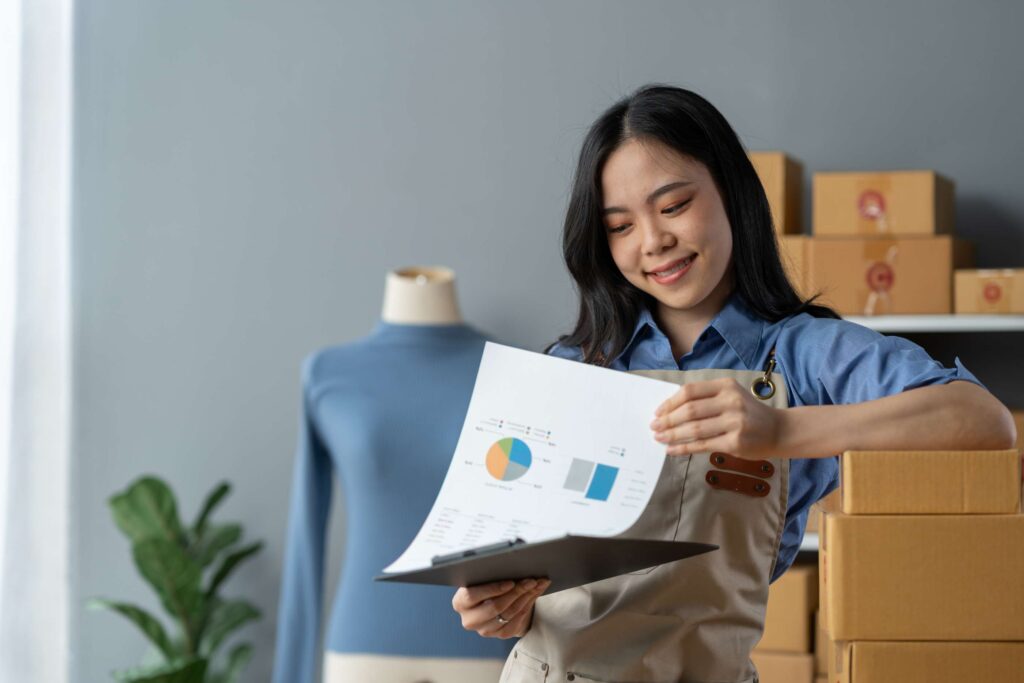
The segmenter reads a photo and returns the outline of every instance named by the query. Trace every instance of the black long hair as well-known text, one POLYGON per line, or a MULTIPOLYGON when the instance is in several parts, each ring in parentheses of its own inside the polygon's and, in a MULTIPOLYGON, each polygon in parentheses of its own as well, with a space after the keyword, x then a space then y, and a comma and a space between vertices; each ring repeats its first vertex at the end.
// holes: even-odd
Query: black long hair
POLYGON ((732 233, 733 249, 732 268, 737 294, 758 317, 774 322, 802 311, 816 317, 839 318, 832 309, 813 303, 817 296, 802 300, 789 281, 781 263, 768 201, 762 185, 738 137, 724 117, 711 103, 690 90, 654 83, 642 87, 609 108, 594 123, 583 141, 564 224, 563 257, 579 293, 579 314, 574 331, 557 339, 563 346, 582 348, 584 362, 608 366, 627 345, 642 308, 654 309, 655 299, 626 280, 612 260, 602 216, 601 172, 610 154, 628 139, 655 140, 707 166, 721 196, 732 233))

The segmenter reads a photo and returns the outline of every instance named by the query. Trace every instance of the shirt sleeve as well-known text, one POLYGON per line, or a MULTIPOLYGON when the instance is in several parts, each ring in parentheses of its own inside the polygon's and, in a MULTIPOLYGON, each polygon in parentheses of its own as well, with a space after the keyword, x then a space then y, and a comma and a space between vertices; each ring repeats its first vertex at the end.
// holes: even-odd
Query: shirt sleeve
POLYGON ((309 398, 310 377, 314 359, 310 356, 303 364, 303 395, 299 435, 294 465, 281 591, 279 597, 275 659, 272 681, 276 683, 314 683, 320 657, 319 634, 326 527, 330 511, 332 488, 332 471, 329 453, 317 433, 309 398))
POLYGON ((923 386, 945 384, 960 379, 985 387, 956 357, 952 368, 945 367, 917 344, 897 336, 886 336, 862 326, 846 321, 830 321, 832 329, 822 338, 817 381, 821 404, 844 404, 857 403, 892 395, 923 386))

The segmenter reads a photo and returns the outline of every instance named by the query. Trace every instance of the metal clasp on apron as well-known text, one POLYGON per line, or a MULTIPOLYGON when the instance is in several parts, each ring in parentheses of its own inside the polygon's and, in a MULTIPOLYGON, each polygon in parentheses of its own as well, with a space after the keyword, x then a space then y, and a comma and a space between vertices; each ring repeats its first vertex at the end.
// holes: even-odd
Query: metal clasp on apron
POLYGON ((766 367, 763 376, 754 380, 751 384, 750 390, 753 395, 760 400, 768 400, 774 396, 776 388, 771 376, 776 364, 775 357, 775 348, 770 351, 766 367))

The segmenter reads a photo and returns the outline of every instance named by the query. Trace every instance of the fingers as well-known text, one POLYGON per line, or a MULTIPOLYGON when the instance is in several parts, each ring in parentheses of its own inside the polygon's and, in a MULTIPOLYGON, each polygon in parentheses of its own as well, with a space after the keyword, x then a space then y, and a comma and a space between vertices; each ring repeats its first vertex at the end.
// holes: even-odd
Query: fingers
POLYGON ((490 633, 477 632, 478 634, 501 639, 517 637, 522 637, 530 629, 536 596, 529 604, 528 608, 521 614, 514 619, 510 620, 507 624, 501 625, 499 629, 490 633))
POLYGON ((733 417, 720 415, 719 416, 687 422, 677 427, 660 432, 656 437, 658 441, 673 446, 696 441, 709 439, 727 433, 736 421, 733 417))
POLYGON ((504 581, 485 584, 480 584, 475 586, 458 588, 453 599, 453 607, 457 612, 474 607, 483 601, 506 593, 514 588, 516 584, 512 581, 504 581))
POLYGON ((677 392, 658 407, 655 412, 656 416, 661 416, 675 409, 689 401, 714 396, 730 383, 734 383, 736 381, 725 377, 725 379, 689 383, 680 387, 677 392))
MULTIPOLYGON (((473 597, 472 588, 483 588, 478 585, 469 589, 460 588, 452 602, 453 606, 462 615, 462 627, 468 631, 474 631, 482 636, 508 638, 518 635, 524 624, 528 625, 534 603, 552 584, 546 579, 539 580, 527 579, 517 583, 506 582, 514 587, 510 591, 474 603, 468 602, 473 597), (505 623, 497 620, 500 613, 505 623)), ((488 584, 486 589, 477 594, 493 594, 495 589, 488 584)))
POLYGON ((496 618, 497 616, 476 629, 481 636, 504 638, 522 636, 529 627, 535 602, 550 585, 550 581, 542 580, 531 589, 518 596, 513 602, 498 613, 508 623, 503 623, 496 618))
POLYGON ((726 452, 733 455, 737 455, 736 449, 729 445, 726 437, 722 435, 710 438, 697 440, 682 444, 677 444, 672 446, 667 449, 667 454, 673 456, 691 455, 709 452, 726 452))
MULTIPOLYGON (((484 635, 488 635, 503 625, 495 619, 500 613, 505 620, 511 618, 504 613, 522 596, 528 596, 537 591, 543 592, 549 585, 533 579, 526 579, 517 583, 507 582, 514 586, 511 590, 475 603, 469 602, 469 598, 473 597, 472 588, 460 598, 459 591, 453 599, 453 607, 462 615, 462 624, 465 629, 476 631, 484 635)), ((493 594, 494 589, 490 588, 478 594, 493 594)))
POLYGON ((722 413, 722 406, 717 396, 689 401, 668 413, 657 417, 650 423, 650 427, 656 431, 656 436, 667 429, 688 422, 716 416, 722 413))

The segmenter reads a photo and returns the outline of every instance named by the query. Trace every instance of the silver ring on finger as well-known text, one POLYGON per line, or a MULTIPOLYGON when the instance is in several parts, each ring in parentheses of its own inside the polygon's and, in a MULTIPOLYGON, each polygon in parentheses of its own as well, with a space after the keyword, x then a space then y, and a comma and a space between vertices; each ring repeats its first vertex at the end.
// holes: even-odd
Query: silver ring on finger
POLYGON ((508 624, 510 620, 509 620, 505 618, 499 613, 496 617, 497 621, 502 625, 508 624))

